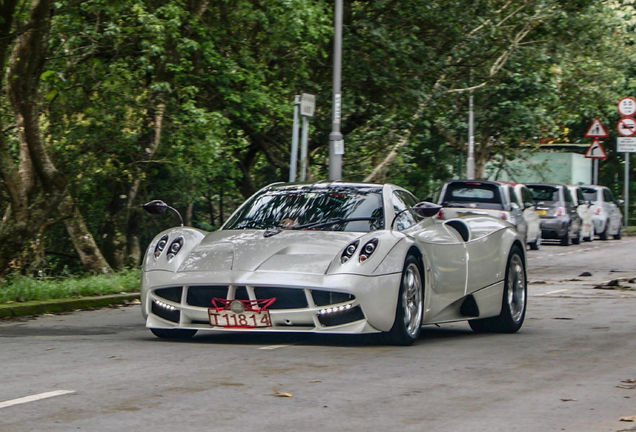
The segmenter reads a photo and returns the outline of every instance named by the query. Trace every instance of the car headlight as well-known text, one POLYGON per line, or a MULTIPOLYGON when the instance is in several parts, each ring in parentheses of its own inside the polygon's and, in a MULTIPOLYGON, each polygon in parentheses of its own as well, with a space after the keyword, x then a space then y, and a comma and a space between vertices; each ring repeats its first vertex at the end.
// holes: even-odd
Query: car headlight
POLYGON ((168 249, 168 256, 167 254, 168 260, 169 260, 173 259, 176 254, 182 249, 184 241, 183 237, 178 237, 171 243, 169 248, 168 249))
POLYGON ((164 235, 159 241, 156 246, 154 251, 154 255, 155 259, 159 257, 165 248, 167 244, 169 239, 169 235, 164 235))
POLYGON ((350 260, 356 251, 359 244, 359 240, 355 240, 355 241, 351 243, 346 247, 341 256, 341 263, 344 264, 350 260))
POLYGON ((377 248, 378 243, 378 239, 376 238, 372 238, 374 239, 369 240, 363 247, 360 252, 359 261, 361 263, 366 261, 374 252, 377 248))

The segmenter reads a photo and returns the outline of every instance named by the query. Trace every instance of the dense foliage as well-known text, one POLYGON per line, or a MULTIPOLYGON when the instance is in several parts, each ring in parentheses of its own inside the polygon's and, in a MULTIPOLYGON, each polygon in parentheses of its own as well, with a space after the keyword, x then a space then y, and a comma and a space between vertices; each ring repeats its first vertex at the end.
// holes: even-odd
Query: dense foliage
MULTIPOLYGON (((289 178, 289 149, 294 94, 315 93, 318 111, 311 121, 309 179, 326 179, 331 112, 333 0, 91 0, 0 0, 0 61, 6 74, 0 78, 0 275, 12 272, 58 274, 65 272, 109 273, 114 269, 137 266, 151 235, 174 222, 168 218, 148 218, 140 214, 140 203, 161 197, 183 213, 187 223, 207 230, 220 226, 241 201, 268 183, 289 178)), ((496 158, 502 163, 548 139, 579 142, 592 117, 599 115, 606 125, 615 123, 617 100, 635 93, 634 0, 394 0, 344 1, 343 130, 346 146, 342 178, 354 181, 391 181, 407 187, 423 199, 443 181, 461 174, 458 167, 465 164, 469 90, 474 94, 477 168, 481 176, 486 163, 496 158)), ((602 166, 603 182, 611 184, 622 174, 620 160, 609 147, 610 158, 602 166)))

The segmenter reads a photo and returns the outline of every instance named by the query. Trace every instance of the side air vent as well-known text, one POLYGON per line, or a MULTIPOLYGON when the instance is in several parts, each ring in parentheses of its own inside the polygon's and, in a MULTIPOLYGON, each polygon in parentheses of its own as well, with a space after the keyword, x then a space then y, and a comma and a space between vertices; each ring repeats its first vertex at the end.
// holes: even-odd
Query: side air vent
POLYGON ((169 288, 163 288, 155 290, 155 295, 162 298, 176 303, 180 303, 181 301, 182 292, 183 288, 181 287, 171 287, 169 288))
POLYGON ((349 302, 355 299, 355 296, 345 293, 336 292, 320 290, 312 290, 311 292, 314 302, 318 306, 326 306, 341 303, 349 302))

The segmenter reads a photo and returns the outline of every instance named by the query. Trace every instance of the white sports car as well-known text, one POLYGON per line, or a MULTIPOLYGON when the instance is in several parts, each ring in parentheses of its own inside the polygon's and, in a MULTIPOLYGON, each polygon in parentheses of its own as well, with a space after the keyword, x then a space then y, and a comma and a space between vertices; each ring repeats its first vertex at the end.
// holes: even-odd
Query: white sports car
MULTIPOLYGON (((157 235, 146 250, 141 279, 142 310, 148 328, 159 338, 191 338, 197 331, 254 332, 381 333, 390 344, 409 345, 418 339, 422 325, 467 320, 474 331, 516 333, 524 322, 527 298, 525 249, 523 241, 511 224, 490 216, 472 216, 435 223, 433 218, 441 206, 425 202, 419 203, 409 191, 395 185, 357 184, 337 182, 319 182, 312 184, 273 184, 262 189, 240 206, 219 231, 210 232, 183 226, 169 229, 157 235)), ((147 212, 156 214, 172 208, 157 199, 143 206, 147 212)))

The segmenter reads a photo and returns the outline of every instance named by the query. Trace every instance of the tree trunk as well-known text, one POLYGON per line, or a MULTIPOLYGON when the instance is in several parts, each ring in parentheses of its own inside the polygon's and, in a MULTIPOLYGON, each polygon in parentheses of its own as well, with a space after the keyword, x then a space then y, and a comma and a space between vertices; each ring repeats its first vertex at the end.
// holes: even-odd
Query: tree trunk
POLYGON ((112 274, 112 270, 110 266, 103 256, 94 239, 89 231, 81 214, 75 205, 71 196, 67 194, 60 205, 60 212, 65 216, 64 223, 74 246, 79 256, 85 271, 100 274, 112 274))

